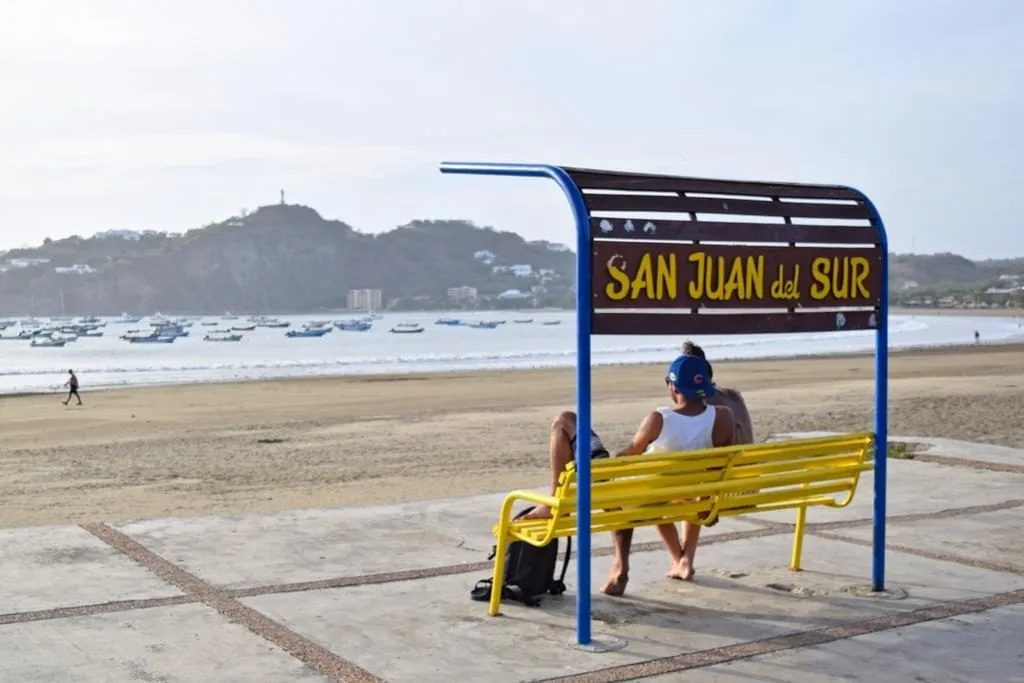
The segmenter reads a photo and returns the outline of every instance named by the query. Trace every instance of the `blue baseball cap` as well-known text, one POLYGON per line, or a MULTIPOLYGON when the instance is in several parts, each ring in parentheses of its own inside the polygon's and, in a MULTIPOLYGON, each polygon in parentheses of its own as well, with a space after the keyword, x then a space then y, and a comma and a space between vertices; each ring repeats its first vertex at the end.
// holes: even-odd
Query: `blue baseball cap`
POLYGON ((683 355, 676 358, 670 366, 666 379, 674 389, 686 398, 695 399, 706 399, 715 395, 715 387, 711 380, 710 366, 706 361, 698 356, 688 355, 683 355))

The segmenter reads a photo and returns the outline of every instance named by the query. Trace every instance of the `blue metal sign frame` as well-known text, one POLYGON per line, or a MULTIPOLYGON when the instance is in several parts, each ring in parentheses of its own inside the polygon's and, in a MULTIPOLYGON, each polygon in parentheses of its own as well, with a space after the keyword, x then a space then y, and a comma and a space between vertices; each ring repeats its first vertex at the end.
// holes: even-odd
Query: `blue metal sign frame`
MULTIPOLYGON (((577 433, 589 434, 592 426, 591 405, 591 260, 589 256, 591 249, 590 215, 582 192, 565 168, 544 164, 465 162, 443 162, 440 167, 441 173, 454 174, 549 178, 559 186, 570 204, 576 228, 576 315, 577 329, 576 352, 576 397, 577 433)), ((880 215, 871 200, 861 192, 849 188, 858 195, 870 211, 882 252, 881 265, 882 288, 876 336, 875 370, 876 388, 874 479, 872 586, 874 591, 884 591, 887 462, 888 298, 888 258, 887 235, 880 215)), ((585 439, 576 439, 577 493, 577 643, 588 646, 592 641, 591 620, 591 471, 589 453, 582 452, 590 443, 585 439)))

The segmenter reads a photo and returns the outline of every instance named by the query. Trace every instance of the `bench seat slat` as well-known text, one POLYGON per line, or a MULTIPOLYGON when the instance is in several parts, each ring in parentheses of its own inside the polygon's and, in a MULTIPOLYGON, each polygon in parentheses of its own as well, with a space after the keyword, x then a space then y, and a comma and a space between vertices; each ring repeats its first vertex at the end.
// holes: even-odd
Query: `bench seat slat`
MULTIPOLYGON (((685 453, 661 453, 592 460, 590 532, 599 533, 684 521, 704 523, 710 519, 791 509, 798 510, 790 567, 799 570, 807 508, 817 506, 840 508, 851 503, 862 473, 873 469, 874 434, 863 433, 708 449, 685 453)), ((553 496, 529 491, 513 491, 506 496, 495 532, 498 539, 493 578, 494 585, 500 584, 509 541, 520 540, 541 547, 555 538, 577 535, 577 485, 575 468, 571 463, 560 476, 553 496), (514 504, 521 501, 552 508, 551 518, 512 520, 514 504)), ((491 597, 489 614, 497 614, 500 596, 496 591, 491 597)))

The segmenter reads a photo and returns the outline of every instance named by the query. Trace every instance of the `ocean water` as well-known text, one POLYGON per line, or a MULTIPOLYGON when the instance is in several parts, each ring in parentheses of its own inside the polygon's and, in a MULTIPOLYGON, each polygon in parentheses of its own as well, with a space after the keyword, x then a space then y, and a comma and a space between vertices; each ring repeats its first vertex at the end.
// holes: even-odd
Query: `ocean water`
MULTIPOLYGON (((490 312, 458 315, 464 321, 506 320, 494 330, 434 325, 443 314, 385 314, 368 332, 333 331, 320 338, 286 338, 284 329, 258 328, 236 343, 211 343, 201 339, 211 329, 195 321, 189 337, 177 339, 174 344, 130 344, 118 338, 129 329, 147 328, 147 320, 131 325, 108 323, 103 338, 80 338, 62 348, 31 347, 28 341, 0 341, 0 393, 58 390, 69 367, 76 370, 85 388, 315 376, 412 373, 575 366, 575 331, 573 312, 490 312), (390 334, 389 329, 399 322, 419 322, 426 330, 419 334, 390 334), (513 322, 532 317, 532 323, 513 322), (558 320, 558 325, 540 324, 558 320)), ((873 331, 793 335, 690 336, 704 346, 712 360, 848 353, 874 349, 873 331)), ((1015 318, 924 315, 890 317, 890 347, 895 349, 972 343, 974 330, 979 330, 983 344, 1024 340, 1023 324, 1015 318)), ((593 365, 669 362, 680 349, 681 337, 607 337, 592 338, 593 365)), ((296 327, 322 316, 279 316, 296 327)), ((219 328, 246 323, 242 320, 220 322, 219 328)), ((1 334, 16 334, 16 327, 1 334)))

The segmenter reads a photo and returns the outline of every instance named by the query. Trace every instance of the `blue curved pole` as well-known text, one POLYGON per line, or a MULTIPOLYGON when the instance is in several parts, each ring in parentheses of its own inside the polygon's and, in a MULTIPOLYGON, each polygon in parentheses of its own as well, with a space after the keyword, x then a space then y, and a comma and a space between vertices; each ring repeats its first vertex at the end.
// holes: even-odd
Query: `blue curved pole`
POLYGON ((440 167, 441 173, 549 178, 557 183, 570 203, 576 227, 576 308, 577 330, 576 402, 577 424, 576 455, 577 485, 577 643, 588 646, 591 642, 591 467, 589 450, 591 426, 591 307, 590 293, 591 273, 589 214, 582 193, 568 174, 561 168, 549 165, 471 162, 443 162, 440 167))
POLYGON ((885 557, 887 500, 887 462, 888 362, 889 351, 888 340, 889 296, 889 259, 887 235, 882 218, 873 202, 861 192, 855 190, 870 212, 881 250, 881 292, 879 307, 879 318, 876 331, 875 374, 875 429, 876 443, 874 461, 874 491, 872 559, 872 591, 885 591, 885 557))

